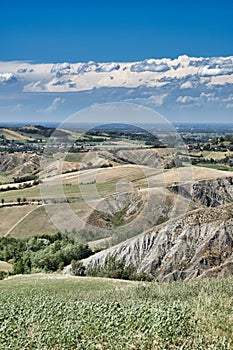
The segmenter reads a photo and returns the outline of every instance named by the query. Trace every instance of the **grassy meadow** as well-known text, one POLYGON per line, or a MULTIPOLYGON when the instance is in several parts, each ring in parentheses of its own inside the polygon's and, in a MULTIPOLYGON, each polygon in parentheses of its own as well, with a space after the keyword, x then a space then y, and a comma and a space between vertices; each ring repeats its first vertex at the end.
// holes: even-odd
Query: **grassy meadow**
POLYGON ((48 275, 43 274, 19 276, 0 281, 0 348, 5 350, 12 349, 57 349, 61 350, 78 349, 88 350, 101 349, 123 350, 142 349, 185 349, 189 350, 228 349, 233 349, 233 278, 219 278, 207 280, 167 283, 121 281, 102 278, 78 277, 68 277, 60 275, 48 275))

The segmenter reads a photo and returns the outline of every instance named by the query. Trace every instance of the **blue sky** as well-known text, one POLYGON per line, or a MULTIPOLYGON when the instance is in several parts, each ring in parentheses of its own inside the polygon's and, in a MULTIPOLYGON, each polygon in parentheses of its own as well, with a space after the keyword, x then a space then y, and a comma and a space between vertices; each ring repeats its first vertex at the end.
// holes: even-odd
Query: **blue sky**
POLYGON ((0 7, 0 122, 11 121, 27 122, 61 121, 70 114, 94 104, 119 101, 142 104, 161 113, 170 121, 197 122, 233 121, 233 52, 232 48, 233 36, 233 2, 229 0, 215 1, 146 1, 142 2, 132 1, 50 1, 2 0, 0 7), (117 62, 106 66, 102 62, 117 62), (204 58, 199 60, 191 57, 204 58))
POLYGON ((89 61, 134 61, 152 57, 176 57, 181 54, 186 54, 190 56, 227 56, 232 54, 233 22, 233 2, 229 0, 215 1, 146 1, 142 2, 118 0, 114 2, 108 1, 48 1, 43 0, 35 1, 12 0, 10 1, 1 1, 0 39, 1 47, 1 60, 32 60, 38 62, 61 62, 65 60, 72 62, 89 61))

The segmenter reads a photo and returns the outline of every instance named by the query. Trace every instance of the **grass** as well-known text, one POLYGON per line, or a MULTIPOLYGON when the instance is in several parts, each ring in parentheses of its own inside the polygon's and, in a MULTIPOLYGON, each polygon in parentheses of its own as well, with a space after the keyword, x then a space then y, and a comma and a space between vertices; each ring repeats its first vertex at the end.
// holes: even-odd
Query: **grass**
POLYGON ((36 210, 31 213, 21 222, 15 227, 13 231, 11 231, 11 235, 17 237, 25 237, 39 235, 47 234, 48 232, 51 233, 57 232, 58 230, 52 223, 50 219, 45 210, 45 208, 40 206, 36 210))
MULTIPOLYGON (((86 203, 87 201, 106 197, 119 191, 129 190, 129 183, 126 181, 131 181, 131 184, 134 189, 147 187, 147 180, 148 180, 151 187, 160 187, 166 175, 165 182, 168 184, 178 177, 179 170, 181 174, 185 171, 197 173, 203 178, 207 178, 220 176, 215 163, 213 166, 216 170, 194 166, 190 169, 183 168, 170 170, 163 174, 156 174, 156 169, 147 169, 148 177, 146 180, 143 168, 131 166, 121 166, 113 168, 103 169, 98 169, 97 179, 97 183, 91 183, 93 180, 93 170, 83 172, 83 179, 78 178, 82 184, 78 185, 76 175, 64 177, 63 182, 63 189, 71 207, 77 214, 83 218, 88 216, 90 212, 86 203), (217 174, 211 175, 216 172, 217 174)), ((57 230, 52 224, 44 209, 39 208, 17 225, 11 233, 15 236, 27 236, 38 235, 41 233, 56 232, 57 230)), ((17 206, 11 207, 0 207, 0 235, 6 234, 27 212, 31 210, 31 206, 17 206)), ((0 202, 2 198, 6 202, 16 202, 18 198, 30 200, 34 199, 36 200, 41 198, 40 189, 39 185, 28 188, 0 192, 0 202)), ((52 185, 45 189, 45 198, 60 198, 56 185, 52 185)), ((122 222, 118 214, 114 218, 115 222, 114 227, 119 226, 122 222)), ((93 239, 97 239, 94 234, 93 239)), ((220 174, 224 175, 224 171, 220 174)))
MULTIPOLYGON (((58 231, 58 230, 52 223, 44 207, 39 206, 35 205, 22 205, 24 206, 2 207, 0 205, 0 236, 4 236, 14 225, 16 225, 14 229, 9 234, 15 237, 26 237, 45 234, 50 233, 54 233, 58 231), (21 222, 21 219, 29 213, 31 213, 24 218, 21 222), (31 210, 36 209, 33 211, 31 210)), ((89 214, 91 210, 88 205, 84 202, 73 202, 75 203, 70 203, 70 207, 79 218, 83 219, 89 214)), ((83 238, 85 238, 85 234, 83 238)))
POLYGON ((96 188, 98 192, 101 196, 105 196, 110 195, 117 192, 116 186, 118 181, 116 180, 112 181, 104 182, 100 182, 96 184, 96 188))
POLYGON ((2 261, 0 261, 0 272, 2 271, 6 272, 10 272, 12 269, 12 265, 6 262, 2 261))
POLYGON ((28 138, 33 141, 34 140, 41 140, 39 139, 45 140, 46 138, 46 137, 39 133, 31 133, 20 131, 20 134, 28 138))
POLYGON ((32 140, 27 136, 25 136, 20 133, 10 129, 3 129, 3 131, 7 134, 7 138, 9 138, 9 136, 11 137, 12 135, 13 139, 22 141, 23 140, 32 140))
POLYGON ((6 234, 13 226, 19 222, 21 218, 22 218, 28 213, 36 206, 32 205, 24 205, 24 206, 4 207, 0 207, 0 236, 2 236, 6 234))
POLYGON ((197 163, 196 165, 200 167, 210 168, 218 170, 227 171, 233 171, 233 168, 225 165, 220 164, 202 163, 197 163))
POLYGON ((230 155, 231 157, 232 153, 233 152, 225 152, 209 151, 203 151, 201 152, 204 158, 207 159, 211 159, 211 158, 218 161, 219 160, 223 159, 227 156, 225 155, 230 155))
POLYGON ((6 129, 0 128, 0 136, 4 136, 6 139, 11 140, 19 140, 19 138, 14 135, 11 135, 13 134, 7 132, 6 129))
POLYGON ((64 160, 68 162, 81 162, 85 154, 83 153, 68 153, 65 158, 64 160))
MULTIPOLYGON (((29 200, 36 199, 34 200, 41 199, 40 187, 38 185, 28 188, 20 189, 16 190, 4 191, 0 192, 0 199, 3 199, 2 198, 7 202, 16 202, 18 197, 22 198, 20 199, 25 198, 29 200)), ((80 195, 79 187, 80 186, 71 184, 69 185, 63 185, 63 190, 68 199, 70 197, 72 198, 79 197, 80 195)), ((47 194, 45 197, 46 198, 56 197, 59 192, 60 188, 59 189, 56 185, 52 185, 48 187, 47 194)))
POLYGON ((30 199, 40 199, 40 192, 39 185, 28 188, 20 189, 16 190, 4 191, 0 192, 0 199, 4 198, 5 202, 16 202, 18 197, 30 199))
MULTIPOLYGON (((17 198, 25 198, 28 200, 36 199, 41 199, 41 195, 39 185, 29 188, 15 190, 5 191, 0 192, 0 201, 2 198, 7 202, 17 202, 17 198)), ((94 199, 98 197, 93 194, 93 185, 89 184, 83 184, 79 185, 75 184, 63 184, 63 190, 66 197, 71 199, 74 198, 82 198, 82 193, 90 199, 94 199)), ((101 182, 96 185, 97 189, 100 193, 101 196, 110 194, 116 192, 116 188, 117 180, 113 180, 115 181, 101 182)), ((60 188, 55 185, 51 185, 46 192, 45 198, 56 198, 60 192, 60 188)))
MULTIPOLYGON (((139 181, 146 181, 146 176, 155 176, 155 169, 151 169, 148 173, 148 175, 144 173, 142 169, 135 167, 131 166, 127 167, 123 166, 124 167, 120 167, 105 169, 98 169, 97 178, 97 183, 94 185, 101 196, 109 195, 117 191, 116 185, 120 182, 125 180, 133 182, 135 187, 139 182, 141 186, 147 184, 143 183, 143 184, 139 181)), ((88 174, 84 174, 84 183, 79 185, 70 182, 74 180, 69 180, 63 179, 63 190, 66 196, 71 199, 74 198, 82 198, 81 194, 84 193, 90 199, 95 199, 97 195, 93 195, 93 184, 89 184, 87 180, 88 178, 88 174)), ((36 200, 41 198, 40 190, 40 186, 38 185, 31 187, 22 189, 6 191, 0 191, 0 200, 3 199, 7 202, 16 202, 18 197, 25 198, 29 200, 36 199, 36 200)), ((45 197, 50 198, 54 196, 56 198, 59 188, 54 185, 49 185, 45 197)), ((82 183, 82 176, 80 180, 82 183)))
POLYGON ((147 283, 95 278, 83 278, 67 277, 59 275, 29 275, 15 277, 0 282, 0 348, 5 350, 12 349, 57 349, 62 350, 77 349, 130 350, 134 349, 141 350, 172 349, 195 350, 211 349, 216 350, 232 349, 233 345, 232 339, 233 329, 233 277, 186 282, 162 283, 147 283))
POLYGON ((10 177, 6 176, 8 175, 0 174, 0 184, 9 183, 10 181, 10 177))
MULTIPOLYGON (((50 232, 56 232, 57 230, 53 225, 43 207, 39 207, 25 218, 21 223, 20 220, 22 218, 36 206, 34 205, 17 205, 12 207, 0 206, 0 235, 5 235, 10 230, 12 226, 17 225, 11 233, 11 235, 19 237, 26 236, 32 236, 50 232), (18 221, 20 223, 16 225, 18 221)), ((70 206, 79 217, 83 217, 87 216, 90 210, 85 201, 98 198, 98 192, 96 195, 91 184, 82 185, 68 184, 62 186, 66 197, 70 202, 70 206)), ((23 199, 24 197, 28 200, 37 199, 41 199, 39 185, 32 188, 13 190, 0 193, 0 201, 3 197, 6 202, 17 202, 17 197, 23 199)), ((102 196, 116 192, 116 181, 110 182, 97 184, 97 190, 100 194, 102 196)), ((47 198, 55 198, 57 197, 57 186, 50 186, 46 194, 47 198)))
POLYGON ((201 156, 205 158, 206 160, 211 158, 218 161, 219 160, 224 159, 226 156, 227 155, 231 156, 232 154, 232 152, 226 151, 227 152, 215 151, 202 151, 196 152, 198 151, 194 151, 189 153, 190 156, 194 155, 195 156, 201 156))

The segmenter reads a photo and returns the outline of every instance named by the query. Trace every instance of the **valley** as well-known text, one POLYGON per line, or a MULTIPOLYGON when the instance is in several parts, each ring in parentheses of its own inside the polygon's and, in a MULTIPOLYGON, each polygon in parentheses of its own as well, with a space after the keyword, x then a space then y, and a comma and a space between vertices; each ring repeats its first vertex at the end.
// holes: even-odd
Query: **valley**
POLYGON ((0 68, 0 350, 233 350, 233 68, 232 41, 233 29, 233 1, 207 2, 150 1, 145 3, 126 1, 36 1, 1 1, 0 41, 1 45, 0 68))
MULTIPOLYGON (((222 137, 230 140, 230 136, 219 135, 211 132, 214 141, 207 141, 203 130, 193 146, 183 144, 177 147, 164 147, 164 142, 168 137, 165 131, 159 137, 142 129, 135 128, 123 129, 121 125, 118 130, 115 125, 102 129, 91 129, 84 134, 79 131, 32 126, 27 126, 10 129, 2 128, 2 143, 7 147, 12 147, 12 137, 24 147, 24 151, 5 150, 1 155, 1 176, 10 182, 0 184, 0 236, 27 237, 38 236, 59 231, 74 235, 83 243, 88 243, 93 248, 104 249, 109 248, 89 258, 90 262, 84 262, 84 266, 102 266, 109 254, 135 265, 136 271, 149 273, 159 279, 168 279, 191 278, 197 269, 196 260, 191 267, 190 256, 194 254, 195 248, 201 251, 200 260, 207 254, 205 249, 192 241, 197 234, 193 223, 181 224, 183 232, 174 232, 174 242, 178 242, 186 230, 190 230, 190 244, 194 247, 188 253, 184 251, 182 263, 179 256, 180 247, 174 248, 165 233, 174 229, 182 216, 197 215, 195 222, 199 222, 199 211, 205 218, 216 209, 209 208, 221 207, 224 211, 231 210, 232 194, 231 166, 225 164, 225 170, 192 164, 195 157, 200 157, 200 148, 207 149, 222 137), (144 239, 156 241, 155 248, 162 246, 165 255, 160 257, 160 253, 153 251, 154 245, 144 251, 144 239), (121 246, 132 246, 136 244, 142 252, 144 258, 134 259, 134 248, 121 253, 121 246), (163 268, 163 259, 174 266, 173 270, 163 268), (171 249, 181 265, 177 266, 170 256, 171 249), (39 149, 35 153, 25 148, 35 147, 35 140, 39 149), (181 266, 193 271, 179 273, 181 266), (150 254, 160 260, 158 264, 150 258, 150 254), (159 243, 155 240, 156 235, 160 237, 159 243), (199 143, 203 139, 202 147, 199 143)), ((223 159, 223 151, 216 146, 215 150, 203 151, 201 157, 206 160, 211 159, 212 164, 223 159)), ((228 253, 224 259, 216 259, 215 263, 208 266, 210 270, 231 261, 231 257, 228 253)), ((231 159, 230 141, 225 141, 227 159, 231 159)), ((205 232, 202 238, 207 246, 212 237, 205 232)), ((221 216, 217 221, 218 226, 228 224, 221 216)), ((188 137, 189 130, 183 129, 181 133, 184 139, 188 137)), ((192 140, 198 135, 198 128, 192 132, 192 140)), ((223 246, 218 249, 221 257, 226 247, 223 246)), ((206 232, 204 221, 200 227, 206 232)), ((227 247, 231 250, 231 240, 227 247)))
MULTIPOLYGON (((232 341, 233 207, 233 181, 231 159, 233 155, 229 145, 227 150, 200 150, 200 145, 189 147, 185 144, 166 147, 158 139, 137 130, 117 131, 114 125, 114 131, 100 130, 83 134, 64 130, 52 139, 50 134, 45 143, 39 141, 37 151, 30 149, 39 135, 34 134, 33 141, 26 138, 19 138, 29 150, 21 151, 5 150, 1 152, 0 219, 0 320, 3 326, 0 336, 0 347, 8 349, 7 344, 16 349, 111 349, 199 349, 232 349, 232 341)), ((209 148, 211 141, 204 141, 203 147, 209 148)), ((19 137, 16 130, 8 137, 19 137)))

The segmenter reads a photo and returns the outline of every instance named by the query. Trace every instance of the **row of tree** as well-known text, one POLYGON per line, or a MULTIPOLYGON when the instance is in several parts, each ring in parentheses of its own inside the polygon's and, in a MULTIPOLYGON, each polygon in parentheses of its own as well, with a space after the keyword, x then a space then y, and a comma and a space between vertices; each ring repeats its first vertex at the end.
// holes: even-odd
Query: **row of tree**
MULTIPOLYGON (((39 200, 32 199, 28 200, 27 199, 26 197, 20 198, 22 197, 18 197, 16 200, 18 204, 18 205, 25 204, 34 204, 36 203, 41 204, 41 200, 37 199, 39 200)), ((3 207, 5 203, 5 199, 3 198, 1 198, 1 204, 3 207)), ((8 203, 11 204, 11 202, 8 203)))

